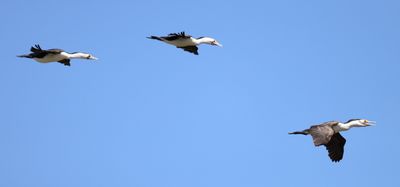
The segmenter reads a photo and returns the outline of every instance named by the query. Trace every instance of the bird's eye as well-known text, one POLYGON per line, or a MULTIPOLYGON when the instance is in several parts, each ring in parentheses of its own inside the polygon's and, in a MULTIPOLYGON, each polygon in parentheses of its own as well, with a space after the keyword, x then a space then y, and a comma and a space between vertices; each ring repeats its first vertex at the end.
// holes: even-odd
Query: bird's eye
POLYGON ((87 59, 90 59, 91 55, 88 55, 87 59))

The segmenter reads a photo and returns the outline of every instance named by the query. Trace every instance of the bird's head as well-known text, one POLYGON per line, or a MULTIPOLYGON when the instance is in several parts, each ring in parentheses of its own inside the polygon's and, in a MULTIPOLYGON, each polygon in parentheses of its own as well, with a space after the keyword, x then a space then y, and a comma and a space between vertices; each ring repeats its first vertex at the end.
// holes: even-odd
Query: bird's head
POLYGON ((98 60, 98 58, 90 54, 86 54, 86 59, 94 60, 98 60))
POLYGON ((371 121, 366 119, 351 119, 346 122, 346 124, 348 124, 352 127, 365 127, 375 125, 376 122, 375 121, 371 121))
POLYGON ((216 46, 222 47, 222 46, 218 41, 213 38, 207 37, 201 37, 197 39, 202 43, 204 43, 216 46))

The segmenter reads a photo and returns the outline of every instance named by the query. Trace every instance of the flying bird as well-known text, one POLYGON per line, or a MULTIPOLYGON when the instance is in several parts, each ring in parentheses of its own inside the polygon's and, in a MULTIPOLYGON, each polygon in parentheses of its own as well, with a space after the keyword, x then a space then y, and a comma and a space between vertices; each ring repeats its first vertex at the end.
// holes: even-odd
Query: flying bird
POLYGON ((180 33, 172 33, 167 36, 160 36, 162 37, 156 36, 151 36, 146 38, 158 40, 175 46, 184 50, 185 51, 198 55, 198 45, 203 44, 215 45, 216 46, 222 47, 222 45, 216 40, 212 38, 208 37, 204 37, 194 38, 190 35, 186 35, 184 31, 180 33))
POLYGON ((344 123, 336 121, 331 121, 327 122, 317 125, 312 126, 308 129, 301 131, 290 132, 289 134, 295 134, 310 135, 312 136, 314 145, 317 146, 324 145, 328 152, 330 159, 334 162, 339 162, 343 157, 344 151, 344 147, 346 140, 339 132, 348 130, 353 127, 366 127, 375 124, 375 122, 364 119, 351 119, 344 123))
POLYGON ((66 66, 70 66, 70 59, 84 59, 97 60, 97 58, 92 55, 87 53, 79 52, 68 53, 61 49, 50 49, 44 50, 39 46, 41 45, 34 45, 36 46, 30 48, 32 53, 23 55, 18 55, 17 57, 29 58, 33 59, 38 62, 43 63, 58 62, 65 65, 66 66))

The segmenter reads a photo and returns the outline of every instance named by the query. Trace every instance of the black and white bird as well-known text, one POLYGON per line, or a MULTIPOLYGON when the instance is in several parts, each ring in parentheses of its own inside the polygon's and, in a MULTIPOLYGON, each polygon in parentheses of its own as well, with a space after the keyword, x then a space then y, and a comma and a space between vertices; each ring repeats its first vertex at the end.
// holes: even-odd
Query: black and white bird
POLYGON ((97 58, 92 55, 87 53, 79 52, 68 53, 61 49, 50 49, 44 50, 38 45, 33 46, 35 47, 31 47, 31 52, 33 53, 22 55, 18 55, 17 57, 29 58, 33 59, 38 62, 43 63, 58 62, 63 64, 66 66, 70 66, 70 60, 73 59, 84 59, 97 60, 97 58))
POLYGON ((198 55, 198 45, 203 44, 215 45, 216 46, 222 47, 222 45, 216 40, 212 38, 208 37, 204 37, 194 38, 190 35, 186 35, 184 31, 180 33, 172 33, 167 36, 160 36, 162 37, 156 36, 151 36, 146 38, 158 40, 175 46, 184 50, 185 51, 198 55))
POLYGON ((301 131, 291 132, 288 134, 295 134, 310 135, 312 136, 314 145, 317 146, 324 145, 328 151, 330 159, 334 162, 338 162, 343 159, 344 150, 344 146, 347 140, 338 132, 346 131, 353 127, 366 127, 375 124, 375 122, 364 119, 351 119, 344 123, 336 121, 331 121, 327 122, 317 125, 312 126, 308 129, 301 131))

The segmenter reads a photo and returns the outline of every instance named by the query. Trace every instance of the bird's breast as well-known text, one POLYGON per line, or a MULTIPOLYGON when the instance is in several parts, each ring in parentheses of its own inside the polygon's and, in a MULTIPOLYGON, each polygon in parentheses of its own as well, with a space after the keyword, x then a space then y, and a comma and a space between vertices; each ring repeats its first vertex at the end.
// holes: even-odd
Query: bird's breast
POLYGON ((63 55, 57 54, 49 54, 47 55, 42 58, 34 58, 35 61, 42 63, 55 62, 66 59, 67 58, 63 55))
POLYGON ((335 133, 336 133, 348 130, 349 129, 341 125, 337 125, 332 127, 335 133))
POLYGON ((165 41, 165 42, 175 46, 178 47, 194 46, 197 44, 191 39, 176 39, 178 40, 169 41, 165 41))

